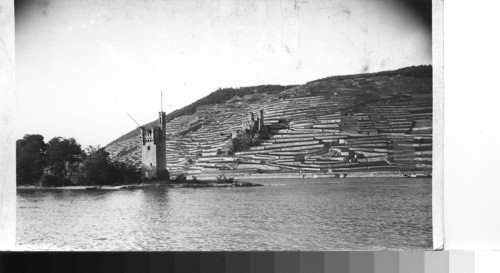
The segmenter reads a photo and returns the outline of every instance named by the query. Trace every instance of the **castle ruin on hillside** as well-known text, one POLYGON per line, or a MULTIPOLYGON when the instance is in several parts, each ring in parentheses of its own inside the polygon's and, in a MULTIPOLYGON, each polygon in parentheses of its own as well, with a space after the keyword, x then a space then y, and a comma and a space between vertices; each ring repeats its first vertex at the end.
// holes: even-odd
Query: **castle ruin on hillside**
POLYGON ((250 112, 247 120, 243 121, 242 124, 241 131, 250 130, 248 131, 255 132, 260 131, 264 128, 264 123, 263 110, 259 110, 259 116, 256 120, 254 117, 254 113, 250 112))
POLYGON ((242 122, 241 128, 242 129, 232 133, 232 138, 238 137, 237 136, 240 132, 243 133, 248 133, 252 135, 253 136, 262 132, 265 131, 264 120, 264 115, 263 110, 259 110, 259 116, 256 120, 253 112, 249 112, 248 117, 247 119, 242 122))

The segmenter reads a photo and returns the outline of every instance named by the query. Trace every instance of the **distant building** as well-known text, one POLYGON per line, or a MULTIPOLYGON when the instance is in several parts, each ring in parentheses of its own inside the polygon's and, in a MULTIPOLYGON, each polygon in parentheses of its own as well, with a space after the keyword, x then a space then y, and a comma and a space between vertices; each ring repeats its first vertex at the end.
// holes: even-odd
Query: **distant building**
POLYGON ((142 177, 147 178, 152 178, 157 177, 158 172, 166 169, 166 115, 164 111, 160 112, 159 111, 158 126, 153 126, 148 128, 144 127, 140 127, 141 131, 142 147, 142 165, 141 167, 142 177))

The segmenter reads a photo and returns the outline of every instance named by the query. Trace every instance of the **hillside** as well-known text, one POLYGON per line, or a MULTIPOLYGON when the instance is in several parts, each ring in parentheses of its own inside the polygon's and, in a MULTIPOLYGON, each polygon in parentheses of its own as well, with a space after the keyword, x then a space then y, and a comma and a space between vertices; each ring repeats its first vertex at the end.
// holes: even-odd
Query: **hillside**
MULTIPOLYGON (((394 173, 405 172, 431 173, 432 167, 432 66, 420 66, 376 73, 329 77, 297 86, 263 86, 218 90, 192 104, 167 115, 167 167, 172 174, 214 175, 223 172, 229 175, 236 175, 252 173, 301 172, 325 173, 380 172, 394 173), (246 150, 234 153, 227 151, 232 144, 231 133, 241 128, 242 122, 247 119, 249 111, 257 114, 261 108, 264 112, 264 123, 269 130, 270 136, 246 150)), ((134 130, 106 145, 106 150, 118 160, 140 165, 140 140, 138 130, 134 130)))

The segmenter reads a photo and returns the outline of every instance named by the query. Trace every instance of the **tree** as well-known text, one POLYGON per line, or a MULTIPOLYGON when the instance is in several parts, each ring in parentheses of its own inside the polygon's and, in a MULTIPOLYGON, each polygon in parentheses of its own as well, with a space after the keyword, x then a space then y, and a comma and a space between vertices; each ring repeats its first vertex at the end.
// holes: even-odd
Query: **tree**
POLYGON ((126 183, 127 184, 139 181, 140 177, 137 171, 131 166, 125 163, 111 161, 109 157, 109 153, 105 151, 105 148, 89 146, 86 150, 86 155, 81 165, 77 179, 77 184, 88 185, 109 185, 126 183))
POLYGON ((77 171, 78 165, 77 163, 82 160, 83 153, 80 144, 78 144, 74 138, 67 139, 60 137, 54 137, 49 141, 47 145, 46 156, 47 167, 45 171, 47 173, 53 175, 62 179, 71 179, 71 176, 77 171))
POLYGON ((255 134, 247 130, 245 130, 245 131, 241 133, 236 137, 232 139, 232 145, 230 151, 232 153, 246 151, 251 147, 254 146, 259 145, 263 139, 268 139, 269 137, 267 133, 268 132, 263 132, 255 134))
POLYGON ((81 167, 80 170, 78 182, 81 184, 104 185, 108 181, 109 175, 110 163, 108 159, 109 154, 103 148, 99 147, 89 146, 86 150, 86 155, 81 167))
POLYGON ((112 161, 104 148, 90 146, 83 152, 80 146, 73 137, 68 139, 60 137, 56 137, 52 139, 46 144, 42 135, 25 135, 23 139, 17 140, 16 144, 17 166, 17 185, 33 184, 38 183, 42 186, 48 187, 70 185, 68 184, 87 185, 101 185, 124 184, 135 183, 140 180, 140 175, 133 165, 121 162, 112 161))
POLYGON ((16 179, 17 185, 31 184, 37 182, 41 177, 46 163, 44 158, 44 154, 46 150, 46 144, 43 136, 37 134, 31 135, 27 134, 21 139, 16 141, 16 167, 17 175, 16 179))

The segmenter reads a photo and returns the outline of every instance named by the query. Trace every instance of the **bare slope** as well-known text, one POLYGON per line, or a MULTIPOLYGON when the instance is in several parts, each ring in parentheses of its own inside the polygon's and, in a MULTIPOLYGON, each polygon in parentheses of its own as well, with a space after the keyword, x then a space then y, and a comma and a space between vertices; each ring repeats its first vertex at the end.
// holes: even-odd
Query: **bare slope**
MULTIPOLYGON (((219 90, 188 106, 170 113, 167 125, 167 167, 172 173, 199 174, 214 174, 223 172, 227 174, 278 172, 332 172, 337 173, 360 172, 413 172, 430 173, 432 166, 432 66, 421 66, 377 73, 331 77, 292 87, 266 86, 219 90), (250 112, 257 113, 260 108, 264 110, 265 124, 272 128, 272 136, 259 145, 231 156, 222 156, 219 151, 231 144, 231 133, 239 128, 250 112)), ((107 145, 106 149, 117 159, 140 165, 140 140, 138 131, 134 130, 107 145)))

